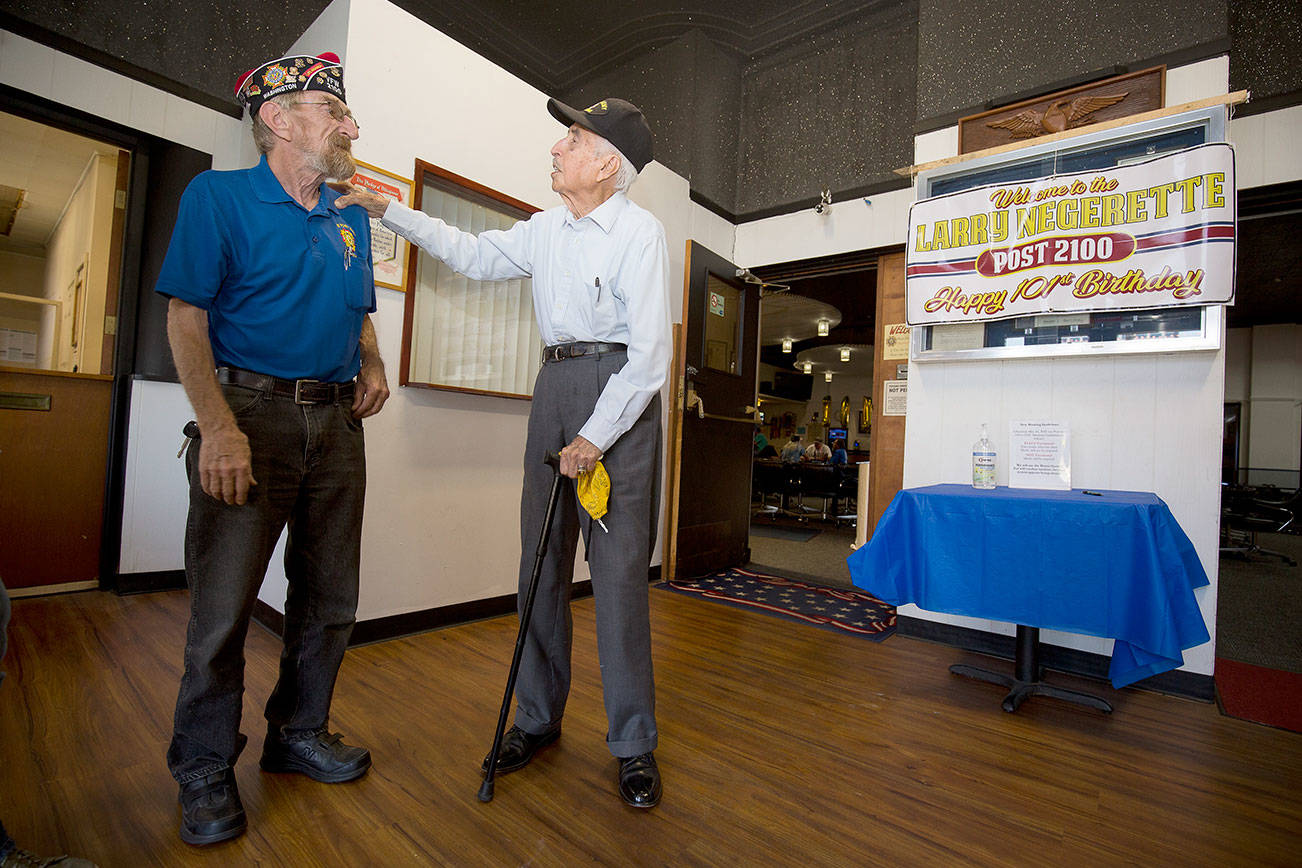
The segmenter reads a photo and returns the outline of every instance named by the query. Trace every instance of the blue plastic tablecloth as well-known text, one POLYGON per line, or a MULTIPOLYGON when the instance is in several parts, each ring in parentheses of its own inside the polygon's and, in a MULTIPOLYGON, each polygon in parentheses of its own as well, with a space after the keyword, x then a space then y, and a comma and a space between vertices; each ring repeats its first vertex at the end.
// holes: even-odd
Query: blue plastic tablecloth
POLYGON ((1109 674, 1116 688, 1183 665, 1183 651, 1209 641, 1209 635, 1192 590, 1210 583, 1193 547, 1164 502, 1153 493, 1103 490, 1100 497, 1072 491, 1012 489, 977 490, 969 486, 948 484, 899 491, 877 525, 870 541, 847 559, 853 583, 891 604, 916 603, 921 609, 1116 639, 1109 674))

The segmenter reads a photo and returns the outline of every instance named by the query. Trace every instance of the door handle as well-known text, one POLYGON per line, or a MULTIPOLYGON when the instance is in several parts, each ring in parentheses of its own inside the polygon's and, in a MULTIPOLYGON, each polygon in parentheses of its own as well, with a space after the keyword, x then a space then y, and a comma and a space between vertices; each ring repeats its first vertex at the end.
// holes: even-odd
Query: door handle
POLYGON ((695 407, 699 418, 703 419, 707 417, 704 409, 703 400, 698 392, 696 392, 693 386, 689 384, 687 387, 687 395, 685 407, 685 412, 690 412, 695 407))

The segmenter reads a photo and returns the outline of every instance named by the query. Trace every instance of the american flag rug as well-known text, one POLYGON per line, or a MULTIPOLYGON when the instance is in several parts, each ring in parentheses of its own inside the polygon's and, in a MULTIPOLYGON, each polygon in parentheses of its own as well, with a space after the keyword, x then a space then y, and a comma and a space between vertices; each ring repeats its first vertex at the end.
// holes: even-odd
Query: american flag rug
POLYGON ((861 590, 813 584, 737 568, 732 568, 709 576, 660 582, 656 587, 741 608, 755 610, 796 622, 880 642, 893 634, 896 628, 896 609, 861 590))

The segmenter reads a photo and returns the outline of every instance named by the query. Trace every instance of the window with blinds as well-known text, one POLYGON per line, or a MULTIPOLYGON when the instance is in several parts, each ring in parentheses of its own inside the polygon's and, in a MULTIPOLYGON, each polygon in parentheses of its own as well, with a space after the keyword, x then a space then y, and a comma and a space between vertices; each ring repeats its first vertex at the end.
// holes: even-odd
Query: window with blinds
MULTIPOLYGON (((418 249, 411 266, 415 270, 406 302, 401 384, 517 398, 530 398, 541 357, 542 343, 534 315, 530 279, 479 281, 464 277, 434 257, 418 249)), ((417 161, 414 177, 414 207, 469 233, 508 228, 539 209, 422 161, 417 161)))

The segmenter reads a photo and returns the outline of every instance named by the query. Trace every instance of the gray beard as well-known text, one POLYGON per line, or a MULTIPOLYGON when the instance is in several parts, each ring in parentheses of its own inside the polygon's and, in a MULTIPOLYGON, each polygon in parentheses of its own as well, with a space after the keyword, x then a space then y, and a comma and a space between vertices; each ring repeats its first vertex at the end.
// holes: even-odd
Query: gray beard
POLYGON ((351 179, 356 172, 356 164, 349 151, 341 147, 331 146, 327 153, 311 153, 306 155, 311 168, 329 178, 339 180, 351 179))

